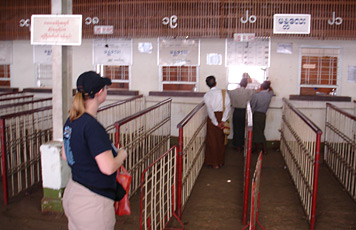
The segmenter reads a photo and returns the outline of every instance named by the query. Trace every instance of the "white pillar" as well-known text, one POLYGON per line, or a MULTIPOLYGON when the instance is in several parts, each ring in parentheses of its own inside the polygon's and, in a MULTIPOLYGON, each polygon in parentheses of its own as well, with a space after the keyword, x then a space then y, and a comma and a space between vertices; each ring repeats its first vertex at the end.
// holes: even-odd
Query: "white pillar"
POLYGON ((42 177, 43 193, 43 197, 41 201, 41 211, 45 213, 56 213, 63 214, 63 210, 62 201, 64 190, 66 186, 71 175, 71 171, 66 161, 62 159, 61 155, 62 145, 62 141, 52 141, 45 144, 41 145, 40 149, 41 153, 41 165, 42 177))
MULTIPOLYGON (((53 140, 62 140, 63 134, 63 125, 66 118, 67 118, 69 109, 71 105, 72 97, 72 47, 68 46, 63 46, 54 45, 52 48, 52 83, 53 85, 52 90, 53 104, 52 102, 53 110, 53 140)), ((72 14, 72 0, 51 0, 52 14, 72 14)))
MULTIPOLYGON (((72 48, 69 46, 64 46, 54 45, 52 48, 52 93, 53 135, 53 141, 44 144, 40 146, 41 156, 41 164, 43 187, 43 197, 41 203, 41 212, 63 213, 62 200, 64 189, 70 176, 70 169, 66 161, 61 158, 61 154, 63 134, 63 125, 66 118, 67 118, 72 99, 72 48)), ((72 14, 72 0, 51 0, 52 14, 72 14)))

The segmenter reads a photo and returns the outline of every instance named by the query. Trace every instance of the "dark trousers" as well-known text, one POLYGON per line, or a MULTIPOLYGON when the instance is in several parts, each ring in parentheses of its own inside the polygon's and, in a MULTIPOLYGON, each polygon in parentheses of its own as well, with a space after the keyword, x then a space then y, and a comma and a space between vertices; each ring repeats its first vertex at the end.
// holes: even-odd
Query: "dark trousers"
POLYGON ((234 108, 233 117, 233 146, 239 147, 243 147, 244 146, 245 132, 245 125, 246 113, 246 109, 242 108, 234 108))
POLYGON ((266 140, 264 133, 266 120, 266 114, 264 113, 258 112, 254 112, 253 115, 253 135, 252 142, 255 143, 265 144, 266 140))

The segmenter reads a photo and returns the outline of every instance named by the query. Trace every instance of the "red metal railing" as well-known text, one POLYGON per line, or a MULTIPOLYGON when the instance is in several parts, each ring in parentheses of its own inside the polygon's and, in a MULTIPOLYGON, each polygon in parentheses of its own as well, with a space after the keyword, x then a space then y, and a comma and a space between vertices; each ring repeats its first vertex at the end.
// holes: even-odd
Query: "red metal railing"
POLYGON ((204 162, 205 153, 205 149, 207 113, 204 102, 200 102, 177 126, 179 133, 179 144, 178 165, 177 200, 177 213, 180 218, 182 213, 182 212, 189 197, 202 167, 204 162))
POLYGON ((176 178, 177 172, 177 147, 174 146, 155 161, 142 172, 141 183, 141 201, 140 224, 140 230, 151 230, 166 229, 168 224, 173 217, 178 221, 181 227, 180 229, 184 229, 184 226, 180 219, 176 214, 176 198, 177 196, 176 191, 177 182, 176 178))
MULTIPOLYGON (((39 146, 45 142, 52 140, 52 106, 43 107, 11 114, 0 116, 1 128, 1 150, 0 154, 2 161, 1 163, 3 175, 4 203, 7 204, 8 199, 24 191, 41 180, 40 160, 40 155, 39 146)), ((98 120, 108 127, 114 127, 115 121, 108 122, 110 118, 118 119, 143 108, 144 104, 142 95, 113 103, 98 109, 98 120)), ((29 102, 34 108, 40 105, 40 103, 47 103, 52 101, 49 98, 36 100, 29 102)), ((27 103, 18 103, 18 105, 24 105, 27 103)))
POLYGON ((0 116, 1 146, 1 160, 3 176, 4 204, 8 204, 8 199, 24 191, 37 184, 41 181, 40 152, 40 145, 46 142, 52 140, 52 107, 50 106, 41 108, 0 116))
POLYGON ((134 97, 119 101, 103 106, 98 109, 97 116, 98 121, 104 126, 106 130, 109 134, 111 140, 114 144, 116 142, 115 137, 115 122, 126 117, 138 112, 139 111, 143 110, 145 106, 144 99, 143 95, 139 95, 134 97))
POLYGON ((246 109, 245 129, 245 133, 244 154, 244 175, 243 196, 243 214, 242 221, 245 226, 247 223, 248 204, 249 196, 250 175, 251 161, 252 141, 253 119, 251 107, 249 102, 248 101, 246 109))
POLYGON ((315 215, 317 196, 317 192, 319 168, 320 148, 322 131, 308 118, 291 104, 287 99, 283 98, 284 105, 283 108, 281 134, 281 152, 298 193, 301 203, 310 223, 310 228, 311 230, 315 229, 315 215))
POLYGON ((251 201, 250 216, 250 223, 243 228, 244 229, 245 229, 250 226, 249 230, 255 230, 257 226, 257 224, 263 229, 264 229, 262 225, 259 223, 258 219, 258 215, 260 199, 260 185, 261 179, 262 159, 262 153, 260 153, 260 154, 257 161, 255 170, 254 175, 252 181, 251 201))
POLYGON ((0 98, 3 99, 1 98, 11 97, 25 95, 27 95, 23 93, 25 92, 20 91, 22 92, 16 91, 18 92, 8 92, 0 93, 0 98))
POLYGON ((169 98, 152 106, 116 122, 115 125, 115 146, 121 146, 125 148, 128 154, 128 156, 123 165, 132 176, 129 197, 130 197, 139 189, 140 185, 141 175, 144 169, 154 162, 166 152, 170 147, 171 121, 171 105, 172 99, 169 98))
POLYGON ((0 105, 0 115, 4 115, 6 114, 18 112, 35 109, 52 105, 52 99, 51 97, 49 98, 37 99, 29 101, 19 102, 8 104, 0 105))
POLYGON ((356 117, 327 102, 326 107, 325 136, 325 142, 324 159, 327 165, 347 191, 352 198, 356 201, 356 117))
POLYGON ((10 97, 0 98, 0 105, 5 105, 15 103, 25 102, 28 101, 32 101, 34 96, 32 95, 21 95, 23 96, 18 96, 10 97))

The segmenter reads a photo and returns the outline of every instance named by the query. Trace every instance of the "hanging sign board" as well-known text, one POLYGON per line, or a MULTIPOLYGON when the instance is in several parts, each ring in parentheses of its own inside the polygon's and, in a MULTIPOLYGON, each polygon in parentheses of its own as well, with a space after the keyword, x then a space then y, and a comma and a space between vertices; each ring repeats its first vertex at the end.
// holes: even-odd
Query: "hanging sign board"
POLYGON ((31 45, 58 45, 77 46, 81 45, 82 37, 82 15, 31 15, 31 45))
POLYGON ((264 39, 260 38, 250 42, 237 42, 232 39, 227 39, 226 42, 226 66, 246 65, 249 66, 263 66, 267 67, 270 63, 269 59, 270 59, 270 39, 264 39))
POLYGON ((255 39, 255 34, 253 33, 234 33, 234 41, 245 42, 254 41, 255 39))
POLYGON ((159 56, 158 65, 172 66, 193 65, 199 65, 200 60, 199 59, 199 39, 171 39, 159 38, 159 56))
POLYGON ((275 14, 274 16, 273 31, 274 34, 310 34, 310 27, 311 15, 309 14, 275 14))
POLYGON ((100 64, 107 65, 132 65, 132 39, 96 39, 93 42, 93 64, 96 65, 100 64))
POLYGON ((114 30, 114 26, 110 25, 111 26, 94 26, 94 34, 98 35, 101 34, 113 34, 114 30))

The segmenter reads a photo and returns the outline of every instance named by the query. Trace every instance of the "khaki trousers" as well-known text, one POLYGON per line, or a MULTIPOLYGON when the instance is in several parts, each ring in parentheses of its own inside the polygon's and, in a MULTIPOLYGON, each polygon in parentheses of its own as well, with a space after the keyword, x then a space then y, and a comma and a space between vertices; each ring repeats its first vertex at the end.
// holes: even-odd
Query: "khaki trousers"
POLYGON ((114 201, 110 199, 95 193, 91 191, 79 183, 75 182, 70 179, 65 189, 63 199, 63 206, 65 214, 68 219, 68 230, 113 230, 116 222, 114 208, 114 201))

